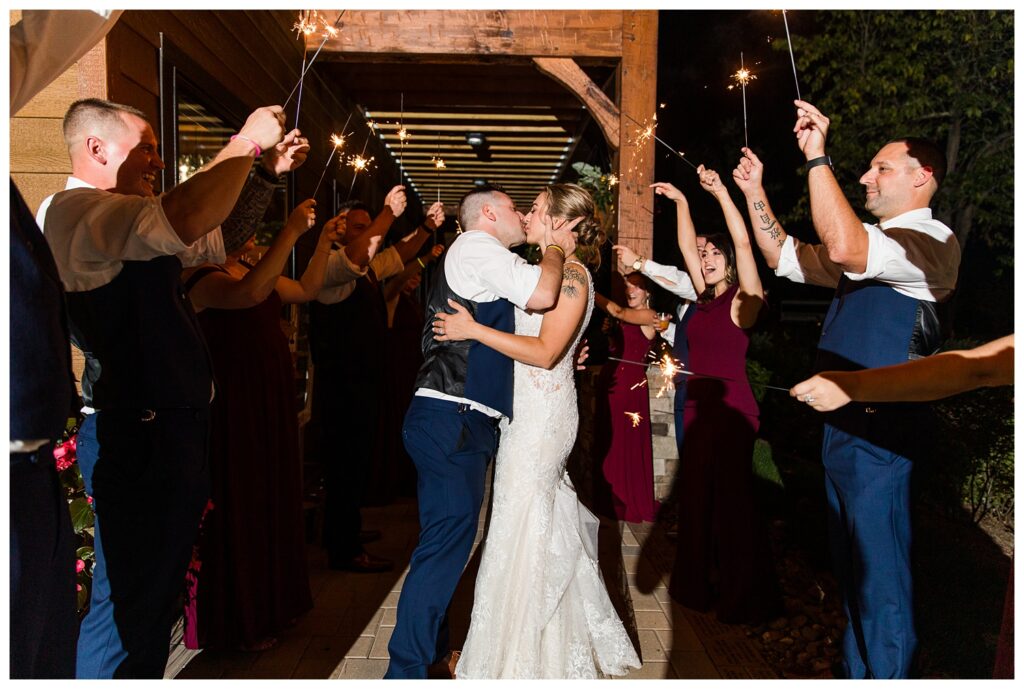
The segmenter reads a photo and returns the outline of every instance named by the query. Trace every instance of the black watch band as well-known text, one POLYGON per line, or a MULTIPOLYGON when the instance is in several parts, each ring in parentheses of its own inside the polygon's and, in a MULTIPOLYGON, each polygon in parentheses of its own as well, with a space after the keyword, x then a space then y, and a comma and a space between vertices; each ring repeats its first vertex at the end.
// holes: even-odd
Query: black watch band
POLYGON ((805 169, 808 170, 821 165, 827 165, 832 169, 832 163, 830 157, 825 155, 807 161, 805 165, 805 169))

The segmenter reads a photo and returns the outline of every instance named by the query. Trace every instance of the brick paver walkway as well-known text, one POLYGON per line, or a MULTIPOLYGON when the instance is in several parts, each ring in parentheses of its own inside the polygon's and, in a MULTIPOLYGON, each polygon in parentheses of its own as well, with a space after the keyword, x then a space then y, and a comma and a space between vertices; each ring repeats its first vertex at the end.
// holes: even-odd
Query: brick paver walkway
MULTIPOLYGON (((309 549, 314 608, 281 636, 279 645, 265 652, 188 651, 176 643, 166 672, 169 678, 302 678, 381 679, 388 665, 387 645, 396 621, 396 608, 408 561, 417 539, 415 503, 409 499, 386 507, 363 509, 365 528, 381 529, 383 540, 367 546, 374 554, 395 559, 399 566, 394 573, 360 574, 327 570, 324 550, 313 545, 309 549)), ((741 627, 718 624, 713 615, 696 614, 671 602, 666 588, 673 556, 672 543, 649 525, 602 522, 600 560, 613 600, 637 643, 644 666, 628 675, 628 679, 693 678, 761 678, 774 676, 759 654, 757 640, 747 638, 741 627)), ((459 648, 467 630, 478 557, 473 557, 456 593, 450 613, 452 646, 459 648)), ((482 514, 478 540, 482 537, 486 514, 482 514)))

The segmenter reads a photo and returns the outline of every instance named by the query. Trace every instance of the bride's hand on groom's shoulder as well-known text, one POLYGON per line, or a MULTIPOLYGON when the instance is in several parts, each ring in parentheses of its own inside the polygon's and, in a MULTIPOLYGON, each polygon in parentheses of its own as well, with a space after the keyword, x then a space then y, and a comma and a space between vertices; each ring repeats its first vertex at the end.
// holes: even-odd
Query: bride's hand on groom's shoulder
POLYGON ((469 339, 475 339, 473 335, 473 328, 477 323, 467 309, 453 299, 448 299, 448 304, 454 313, 440 312, 435 313, 433 323, 434 339, 438 341, 459 341, 469 339))

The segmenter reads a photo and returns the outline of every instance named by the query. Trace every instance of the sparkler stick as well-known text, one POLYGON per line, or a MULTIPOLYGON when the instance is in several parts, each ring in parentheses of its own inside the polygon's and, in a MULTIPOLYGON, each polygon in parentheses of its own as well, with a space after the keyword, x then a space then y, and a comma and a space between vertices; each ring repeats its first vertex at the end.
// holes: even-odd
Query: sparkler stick
MULTIPOLYGON (((732 382, 734 379, 720 377, 681 369, 677 369, 673 373, 689 376, 695 376, 701 378, 723 381, 724 382, 732 382)), ((642 362, 623 359, 609 356, 608 360, 642 366, 646 367, 652 365, 652 362, 642 362)), ((789 388, 764 384, 757 386, 789 393, 789 388)))
POLYGON ((788 25, 786 10, 784 8, 782 11, 787 39, 787 44, 790 56, 797 96, 797 100, 802 100, 800 93, 799 85, 798 81, 794 55, 788 25))
POLYGON ((399 165, 400 175, 399 184, 404 184, 404 169, 403 165, 404 151, 404 146, 405 142, 409 137, 408 131, 404 126, 404 91, 400 96, 400 118, 399 127, 397 134, 400 144, 399 165))
POLYGON ((294 125, 296 129, 298 126, 301 107, 302 96, 303 92, 304 76, 306 69, 307 60, 305 51, 304 50, 302 68, 300 72, 300 76, 298 93, 294 125))
MULTIPOLYGON (((301 87, 306 72, 311 69, 314 62, 329 38, 334 37, 337 33, 337 29, 346 10, 342 10, 332 26, 323 25, 326 34, 323 40, 313 56, 309 59, 308 64, 305 61, 305 48, 304 51, 304 66, 299 80, 286 99, 282 107, 287 107, 296 91, 301 87)), ((294 27, 307 35, 312 33, 307 21, 303 19, 300 14, 300 22, 294 27)))
MULTIPOLYGON (((694 164, 686 158, 684 154, 678 151, 666 142, 660 138, 652 131, 650 136, 657 142, 661 144, 671 151, 671 152, 684 161, 696 170, 698 166, 694 164)), ((636 120, 627 113, 623 112, 623 115, 640 127, 646 126, 636 120)))
POLYGON ((441 170, 446 168, 445 161, 440 156, 440 134, 438 134, 437 147, 437 153, 431 162, 434 164, 436 172, 437 186, 437 201, 440 202, 441 198, 441 170))
MULTIPOLYGON (((745 146, 749 147, 747 132, 747 112, 745 90, 747 84, 757 77, 745 69, 742 50, 741 52, 741 68, 732 76, 740 87, 742 91, 744 131, 745 146)), ((730 89, 735 87, 730 85, 730 89)))

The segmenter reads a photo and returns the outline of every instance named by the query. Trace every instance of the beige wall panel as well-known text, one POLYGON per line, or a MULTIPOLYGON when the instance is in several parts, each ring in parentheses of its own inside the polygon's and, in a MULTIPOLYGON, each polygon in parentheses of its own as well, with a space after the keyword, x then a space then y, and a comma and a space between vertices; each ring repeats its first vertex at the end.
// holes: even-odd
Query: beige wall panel
POLYGON ((17 186, 30 210, 34 213, 38 210, 40 204, 44 198, 65 188, 68 174, 22 173, 12 173, 12 178, 17 186))
POLYGON ((35 172, 70 173, 71 167, 62 133, 62 120, 55 118, 15 118, 10 120, 11 154, 10 167, 12 172, 35 172))

